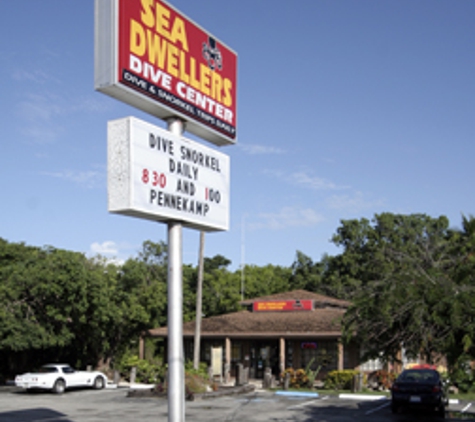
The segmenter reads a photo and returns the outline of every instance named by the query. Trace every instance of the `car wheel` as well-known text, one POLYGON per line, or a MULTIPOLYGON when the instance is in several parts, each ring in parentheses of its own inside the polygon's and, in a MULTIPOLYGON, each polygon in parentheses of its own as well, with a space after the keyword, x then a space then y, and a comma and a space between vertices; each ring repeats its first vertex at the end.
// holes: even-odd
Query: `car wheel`
POLYGON ((443 404, 439 406, 437 410, 437 414, 439 418, 444 419, 445 419, 445 407, 443 404))
POLYGON ((57 379, 53 387, 53 392, 56 394, 63 394, 65 390, 66 384, 65 386, 65 381, 61 379, 57 379))
POLYGON ((393 413, 397 413, 398 411, 398 406, 394 403, 392 403, 391 406, 391 412, 393 413))
POLYGON ((96 389, 103 389, 105 387, 105 383, 103 378, 101 376, 97 376, 94 381, 93 388, 96 389))

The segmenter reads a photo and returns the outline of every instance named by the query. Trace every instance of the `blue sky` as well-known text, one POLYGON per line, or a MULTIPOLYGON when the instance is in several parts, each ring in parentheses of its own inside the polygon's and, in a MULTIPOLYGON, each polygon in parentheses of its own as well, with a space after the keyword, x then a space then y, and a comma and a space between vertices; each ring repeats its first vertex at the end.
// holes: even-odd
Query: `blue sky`
MULTIPOLYGON (((475 178, 475 49, 475 1, 393 0, 302 0, 298 1, 264 0, 175 0, 170 3, 238 53, 238 145, 219 148, 231 158, 231 230, 206 235, 205 256, 223 255, 232 260, 232 270, 242 263, 260 265, 272 264, 290 266, 298 249, 318 261, 324 253, 339 253, 329 240, 343 219, 372 218, 376 212, 425 213, 434 217, 446 215, 454 227, 460 226, 461 216, 475 214, 475 197, 470 188, 475 178)), ((123 260, 135 255, 145 240, 166 241, 166 225, 107 213, 107 121, 132 115, 165 128, 165 123, 94 90, 94 1, 34 0, 1 0, 0 5, 0 113, 1 117, 0 166, 1 219, 0 238, 36 246, 50 246, 123 260)), ((183 229, 183 262, 197 264, 199 232, 183 229)))

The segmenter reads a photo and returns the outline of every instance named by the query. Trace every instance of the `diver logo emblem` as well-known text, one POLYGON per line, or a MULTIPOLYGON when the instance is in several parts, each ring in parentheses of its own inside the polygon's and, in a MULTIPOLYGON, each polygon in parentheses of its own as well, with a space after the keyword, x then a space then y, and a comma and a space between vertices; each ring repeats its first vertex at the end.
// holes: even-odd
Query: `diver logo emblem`
POLYGON ((213 70, 216 68, 221 71, 223 66, 221 53, 219 49, 216 44, 216 40, 210 36, 208 38, 208 43, 204 42, 202 51, 203 57, 207 62, 210 69, 213 70))

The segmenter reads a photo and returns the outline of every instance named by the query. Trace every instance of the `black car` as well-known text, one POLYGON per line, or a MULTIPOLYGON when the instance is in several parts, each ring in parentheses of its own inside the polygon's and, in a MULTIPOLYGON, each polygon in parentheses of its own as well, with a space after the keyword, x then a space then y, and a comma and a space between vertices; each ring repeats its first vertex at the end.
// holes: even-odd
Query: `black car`
POLYGON ((396 380, 391 389, 391 409, 393 413, 397 413, 400 408, 417 408, 434 410, 441 418, 445 418, 445 408, 448 403, 448 398, 446 386, 438 371, 434 369, 425 369, 412 368, 403 371, 396 380))

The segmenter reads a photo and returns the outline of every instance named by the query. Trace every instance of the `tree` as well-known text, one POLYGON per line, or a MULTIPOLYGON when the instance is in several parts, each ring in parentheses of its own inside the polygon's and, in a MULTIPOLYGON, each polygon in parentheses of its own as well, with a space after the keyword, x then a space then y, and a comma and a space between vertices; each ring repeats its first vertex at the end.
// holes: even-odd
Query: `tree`
POLYGON ((458 258, 454 253, 454 236, 446 217, 432 218, 423 214, 399 215, 385 213, 375 216, 372 226, 366 219, 343 221, 333 241, 344 248, 342 260, 346 257, 350 265, 342 272, 352 276, 360 287, 353 297, 353 304, 344 318, 344 327, 347 338, 356 333, 357 339, 364 344, 369 356, 378 356, 381 352, 386 359, 397 359, 402 346, 412 356, 423 355, 429 362, 438 354, 447 352, 455 342, 454 334, 460 327, 461 302, 458 293, 458 285, 454 272, 458 258))
MULTIPOLYGON (((252 298, 269 295, 289 290, 289 279, 291 275, 291 269, 269 264, 268 265, 261 267, 254 265, 245 265, 245 296, 248 298, 252 298)), ((235 277, 240 277, 240 270, 235 273, 235 277)))
POLYGON ((93 264, 82 254, 48 247, 42 248, 29 247, 22 244, 11 244, 2 240, 0 256, 0 340, 0 355, 7 356, 11 366, 21 365, 22 356, 29 355, 28 366, 62 358, 74 364, 95 364, 108 347, 104 334, 104 321, 109 321, 113 319, 114 306, 109 302, 108 285, 103 283, 103 267, 93 264))
POLYGON ((321 284, 321 267, 318 263, 314 263, 311 258, 300 251, 296 251, 296 258, 291 268, 292 272, 289 282, 289 286, 291 290, 301 289, 318 292, 321 284))

